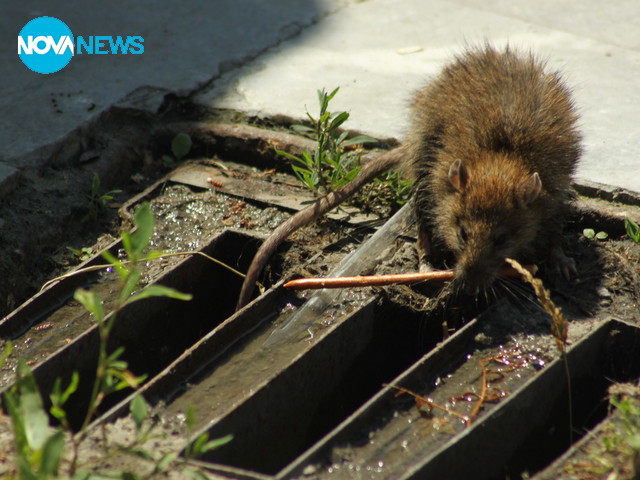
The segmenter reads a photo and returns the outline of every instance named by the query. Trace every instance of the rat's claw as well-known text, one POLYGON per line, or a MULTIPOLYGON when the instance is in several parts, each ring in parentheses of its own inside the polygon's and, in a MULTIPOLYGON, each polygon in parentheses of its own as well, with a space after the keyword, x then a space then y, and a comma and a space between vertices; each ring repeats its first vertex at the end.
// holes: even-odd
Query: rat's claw
POLYGON ((426 257, 421 257, 419 260, 419 272, 424 273, 433 271, 434 269, 428 261, 426 257))
POLYGON ((432 253, 432 249, 431 236, 429 231, 420 227, 418 230, 418 240, 417 238, 416 248, 418 256, 418 264, 420 272, 429 272, 433 270, 433 268, 430 263, 430 258, 432 253))
POLYGON ((555 263, 556 270, 568 281, 578 277, 578 273, 575 261, 570 257, 566 256, 561 247, 553 247, 550 255, 553 263, 555 263))
POLYGON ((565 279, 569 281, 573 278, 577 278, 578 274, 577 268, 574 259, 569 257, 565 257, 565 261, 561 264, 558 265, 560 271, 565 279))

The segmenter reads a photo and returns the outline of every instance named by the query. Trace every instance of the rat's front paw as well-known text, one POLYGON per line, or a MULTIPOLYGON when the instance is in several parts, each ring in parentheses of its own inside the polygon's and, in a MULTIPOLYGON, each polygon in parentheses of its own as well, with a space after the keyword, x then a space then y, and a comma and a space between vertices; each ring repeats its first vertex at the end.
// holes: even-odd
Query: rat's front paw
POLYGON ((556 271, 560 273, 567 281, 578 277, 578 273, 575 261, 570 257, 565 254, 561 247, 553 247, 550 253, 550 260, 556 271))

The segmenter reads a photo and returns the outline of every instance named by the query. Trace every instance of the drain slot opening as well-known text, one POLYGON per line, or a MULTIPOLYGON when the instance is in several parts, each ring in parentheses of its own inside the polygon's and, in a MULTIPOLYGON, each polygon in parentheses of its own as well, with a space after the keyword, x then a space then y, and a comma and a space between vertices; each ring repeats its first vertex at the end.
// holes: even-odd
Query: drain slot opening
MULTIPOLYGON (((131 304, 121 311, 110 339, 109 352, 122 345, 125 349, 122 358, 128 362, 130 370, 137 375, 146 374, 153 377, 189 347, 233 313, 236 299, 242 283, 242 278, 225 268, 198 255, 194 255, 172 268, 159 279, 159 283, 193 295, 191 302, 180 302, 165 298, 153 298, 131 304)), ((81 379, 80 388, 69 400, 68 409, 71 424, 78 427, 82 421, 80 413, 86 411, 90 387, 95 376, 96 358, 98 340, 97 330, 91 329, 66 348, 62 349, 33 370, 44 398, 48 399, 54 381, 63 371, 62 380, 64 386, 69 380, 71 372, 78 371, 81 379)), ((258 239, 231 231, 225 231, 210 242, 202 251, 207 254, 239 270, 246 269, 259 244, 258 239)), ((110 395, 101 407, 104 412, 131 392, 124 391, 110 395)))
MULTIPOLYGON (((535 473, 551 463, 570 447, 569 397, 564 364, 559 361, 544 370, 511 398, 467 432, 447 444, 447 446, 420 465, 415 465, 404 478, 495 479, 509 477, 516 478, 535 473)), ((612 383, 636 380, 640 375, 640 358, 637 354, 640 344, 640 329, 612 319, 584 338, 570 350, 568 357, 571 386, 573 418, 573 443, 607 415, 607 389, 612 383)))
MULTIPOLYGON (((637 354, 640 349, 640 329, 620 322, 611 321, 608 326, 607 336, 603 338, 595 335, 588 338, 587 354, 578 361, 571 359, 569 365, 571 384, 573 431, 570 433, 568 395, 559 395, 552 411, 550 421, 536 429, 514 454, 507 468, 507 473, 521 475, 539 471, 565 452, 570 445, 570 440, 575 443, 605 418, 609 411, 608 389, 613 383, 635 381, 640 377, 640 358, 637 354)), ((566 388, 561 385, 557 386, 566 392, 566 388)))
POLYGON ((345 321, 345 325, 330 334, 270 383, 264 391, 254 396, 208 430, 212 439, 233 432, 234 441, 205 455, 204 460, 237 468, 271 474, 278 472, 356 410, 364 402, 441 340, 440 325, 426 324, 420 315, 403 311, 394 305, 377 305, 371 303, 345 321))

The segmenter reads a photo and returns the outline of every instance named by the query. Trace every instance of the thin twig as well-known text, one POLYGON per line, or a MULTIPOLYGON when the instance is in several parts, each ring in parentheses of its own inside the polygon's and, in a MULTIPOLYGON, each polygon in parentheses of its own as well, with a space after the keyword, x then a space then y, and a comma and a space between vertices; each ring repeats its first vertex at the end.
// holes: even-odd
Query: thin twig
POLYGON ((532 276, 531 272, 526 272, 522 266, 516 261, 512 259, 506 259, 510 265, 521 273, 523 277, 533 288, 539 303, 552 318, 551 329, 551 333, 555 340, 557 348, 564 364, 566 376, 568 394, 569 398, 568 405, 569 429, 569 445, 573 444, 573 417, 572 396, 571 381, 567 355, 568 333, 568 322, 564 316, 560 308, 555 305, 551 298, 549 290, 545 289, 541 280, 532 276))
MULTIPOLYGON (((439 271, 421 272, 398 274, 376 275, 372 275, 348 277, 325 277, 305 278, 292 280, 284 284, 284 287, 296 290, 331 288, 346 288, 372 286, 381 286, 395 284, 411 284, 421 282, 427 282, 440 283, 453 280, 456 273, 452 270, 441 270, 439 271)), ((517 270, 507 267, 500 270, 499 275, 503 277, 512 278, 519 278, 521 275, 517 270)), ((530 272, 536 272, 535 264, 524 267, 530 272)))
POLYGON ((403 387, 398 386, 394 385, 389 385, 389 387, 397 390, 401 393, 407 394, 415 398, 419 408, 420 404, 425 404, 431 409, 436 408, 446 413, 454 416, 464 421, 467 427, 470 425, 470 418, 446 407, 438 404, 429 399, 403 387))
MULTIPOLYGON (((129 260, 125 260, 121 262, 124 265, 129 265, 135 263, 146 262, 152 260, 156 260, 163 259, 167 257, 193 255, 199 255, 219 265, 237 275, 245 279, 246 275, 223 262, 200 251, 186 251, 184 252, 164 252, 159 256, 151 258, 143 258, 135 262, 129 260)), ((90 272, 103 270, 114 266, 111 264, 102 264, 100 265, 95 265, 72 271, 52 279, 43 284, 41 291, 45 289, 53 283, 77 275, 90 272)), ((264 292, 265 288, 260 282, 255 282, 261 292, 264 292)))
POLYGON ((488 384, 486 364, 493 359, 482 359, 480 363, 481 367, 482 374, 481 391, 479 395, 476 403, 469 416, 469 422, 473 421, 473 420, 478 414, 481 408, 486 401, 488 384))

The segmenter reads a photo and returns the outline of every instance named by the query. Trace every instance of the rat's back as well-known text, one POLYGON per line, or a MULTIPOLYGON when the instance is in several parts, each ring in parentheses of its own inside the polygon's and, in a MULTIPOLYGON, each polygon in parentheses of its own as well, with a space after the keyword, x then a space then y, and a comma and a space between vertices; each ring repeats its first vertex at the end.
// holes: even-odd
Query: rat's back
POLYGON ((436 245, 442 245, 456 256, 458 275, 471 291, 489 285, 506 257, 520 259, 542 249, 556 252, 555 257, 566 263, 557 238, 550 238, 547 231, 561 232, 566 201, 572 196, 571 181, 580 153, 580 137, 576 127, 577 116, 568 91, 559 75, 545 70, 545 65, 530 54, 522 55, 508 49, 502 52, 487 46, 464 53, 443 69, 442 73, 416 96, 413 106, 412 128, 408 137, 409 161, 415 177, 416 211, 419 229, 419 248, 427 252, 432 236, 436 245))
MULTIPOLYGON (((439 151, 445 153, 447 158, 459 158, 470 164, 480 157, 479 153, 489 151, 517 154, 532 171, 539 171, 544 187, 554 190, 566 189, 580 154, 580 137, 576 128, 577 116, 568 90, 559 74, 545 71, 545 65, 531 54, 521 55, 507 48, 503 53, 489 46, 481 49, 472 50, 458 57, 432 82, 416 96, 413 106, 413 125, 409 140, 416 146, 413 162, 434 162, 439 151)), ((419 170, 430 166, 418 163, 415 167, 419 170)))

